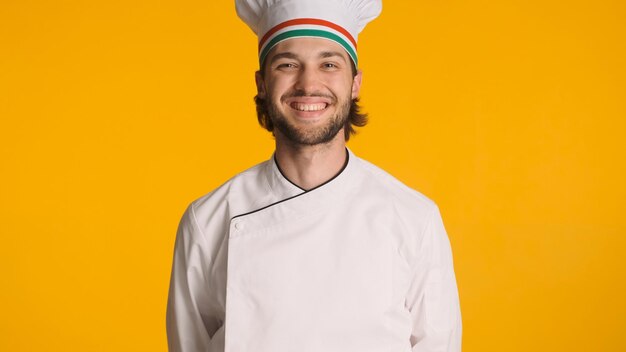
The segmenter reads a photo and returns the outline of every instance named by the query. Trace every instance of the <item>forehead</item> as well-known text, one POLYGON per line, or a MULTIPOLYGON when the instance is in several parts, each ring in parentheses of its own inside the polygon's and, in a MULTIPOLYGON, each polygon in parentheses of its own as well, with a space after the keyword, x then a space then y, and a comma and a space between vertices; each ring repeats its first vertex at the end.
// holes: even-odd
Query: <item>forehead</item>
POLYGON ((336 53, 343 57, 346 62, 350 60, 349 56, 343 47, 337 43, 331 40, 320 38, 300 37, 302 38, 291 38, 278 43, 272 49, 268 54, 266 58, 266 62, 271 61, 272 57, 280 53, 289 53, 299 58, 305 59, 308 58, 319 58, 328 53, 336 53))

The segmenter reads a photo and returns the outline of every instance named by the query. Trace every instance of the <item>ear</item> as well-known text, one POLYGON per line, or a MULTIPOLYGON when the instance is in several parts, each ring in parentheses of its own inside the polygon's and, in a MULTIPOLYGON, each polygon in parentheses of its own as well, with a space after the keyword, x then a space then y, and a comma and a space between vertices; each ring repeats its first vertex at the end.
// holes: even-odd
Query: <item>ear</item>
POLYGON ((260 71, 256 71, 255 74, 255 80, 257 88, 257 94, 259 98, 264 99, 266 98, 266 93, 264 80, 260 71))
POLYGON ((362 71, 358 70, 356 75, 353 78, 351 95, 352 99, 356 99, 359 96, 362 79, 362 71))

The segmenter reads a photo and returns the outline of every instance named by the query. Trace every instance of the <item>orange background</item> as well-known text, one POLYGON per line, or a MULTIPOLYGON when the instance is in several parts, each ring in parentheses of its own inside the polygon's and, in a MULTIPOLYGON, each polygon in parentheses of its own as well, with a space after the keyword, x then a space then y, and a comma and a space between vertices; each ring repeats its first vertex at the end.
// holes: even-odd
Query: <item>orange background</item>
MULTIPOLYGON (((360 63, 364 73, 362 102, 372 121, 349 145, 357 155, 374 162, 439 203, 453 247, 464 316, 464 351, 626 351, 625 261, 626 221, 623 211, 626 174, 626 3, 622 1, 412 1, 386 0, 382 16, 368 26, 359 39, 360 63)), ((166 351, 165 308, 176 225, 186 205, 238 172, 271 156, 274 140, 257 125, 253 107, 256 38, 235 15, 233 1, 4 1, 0 5, 0 258, 0 351, 166 351)))

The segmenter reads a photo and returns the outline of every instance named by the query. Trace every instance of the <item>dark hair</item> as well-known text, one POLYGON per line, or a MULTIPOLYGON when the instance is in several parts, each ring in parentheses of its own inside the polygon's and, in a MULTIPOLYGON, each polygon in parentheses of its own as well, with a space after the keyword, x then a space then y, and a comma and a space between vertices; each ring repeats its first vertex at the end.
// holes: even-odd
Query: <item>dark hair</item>
MULTIPOLYGON (((351 136, 357 134, 354 126, 358 127, 362 127, 366 125, 368 121, 368 115, 360 112, 361 106, 357 105, 360 99, 356 98, 352 100, 349 111, 349 115, 344 126, 344 132, 345 140, 348 141, 351 136)), ((265 99, 260 98, 257 94, 254 98, 256 105, 257 118, 260 125, 267 130, 273 133, 274 129, 274 125, 268 113, 265 99)))

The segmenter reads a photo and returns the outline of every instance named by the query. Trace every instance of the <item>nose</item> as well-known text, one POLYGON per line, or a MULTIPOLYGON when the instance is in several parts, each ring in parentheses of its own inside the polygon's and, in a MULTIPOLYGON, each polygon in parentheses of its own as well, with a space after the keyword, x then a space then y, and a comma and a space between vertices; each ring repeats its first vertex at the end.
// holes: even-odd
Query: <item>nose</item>
POLYGON ((295 89, 302 92, 306 95, 317 93, 320 93, 322 84, 321 83, 319 72, 310 66, 303 66, 297 75, 294 87, 295 89))

